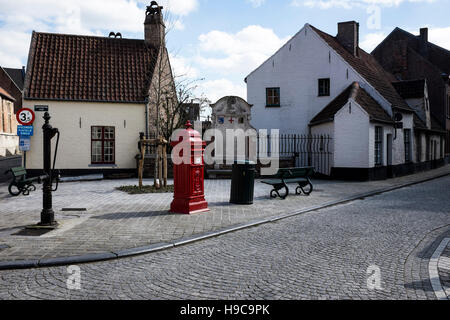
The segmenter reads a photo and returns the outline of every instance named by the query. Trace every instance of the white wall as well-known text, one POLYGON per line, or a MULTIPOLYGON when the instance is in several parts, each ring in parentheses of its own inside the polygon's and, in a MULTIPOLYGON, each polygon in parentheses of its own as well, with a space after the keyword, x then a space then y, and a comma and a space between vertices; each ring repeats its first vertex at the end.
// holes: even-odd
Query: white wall
MULTIPOLYGON (((4 157, 6 156, 18 154, 20 153, 19 148, 19 138, 18 136, 14 134, 4 133, 0 133, 0 156, 4 157)), ((3 173, 1 172, 0 172, 1 175, 3 173)))
POLYGON ((411 160, 414 161, 415 157, 414 151, 415 149, 415 141, 413 127, 413 118, 412 114, 403 114, 403 129, 399 129, 395 130, 391 125, 385 124, 375 123, 371 123, 370 127, 369 138, 369 146, 370 144, 369 153, 369 167, 375 167, 375 154, 374 150, 375 142, 375 127, 380 125, 383 129, 383 166, 388 165, 387 142, 387 135, 390 134, 392 135, 392 165, 399 165, 405 163, 405 152, 404 133, 404 129, 411 129, 411 160))
POLYGON ((340 168, 368 168, 370 151, 369 137, 370 119, 366 111, 359 106, 353 99, 350 99, 348 103, 339 111, 335 115, 334 135, 335 139, 334 166, 340 168), (350 104, 351 106, 351 114, 350 111, 350 104))
POLYGON ((351 84, 356 81, 388 110, 387 101, 383 98, 336 53, 313 31, 309 25, 306 26, 273 56, 247 77, 247 101, 254 105, 252 109, 252 125, 258 129, 281 129, 281 133, 290 133, 295 132, 303 134, 308 134, 308 125, 311 119, 339 94, 351 84), (280 87, 281 108, 266 108, 266 89, 270 87, 280 87), (330 87, 331 95, 327 97, 318 97, 318 82, 319 78, 330 78, 330 87))
MULTIPOLYGON (((116 166, 110 166, 105 168, 131 169, 136 167, 135 157, 138 152, 137 145, 139 138, 139 132, 145 132, 145 106, 137 104, 85 103, 71 102, 36 101, 26 100, 24 105, 34 110, 34 105, 48 105, 51 118, 50 123, 54 128, 58 128, 61 133, 56 168, 61 169, 93 169, 99 167, 91 166, 91 126, 115 126, 115 152, 116 166), (126 128, 123 126, 126 120, 126 128)), ((36 120, 34 124, 34 135, 31 139, 31 149, 27 154, 27 169, 43 169, 42 150, 43 137, 42 130, 44 112, 36 112, 36 120)), ((56 136, 53 140, 52 152, 56 142, 56 136)))
MULTIPOLYGON (((334 150, 335 146, 334 141, 334 129, 335 127, 334 122, 326 122, 328 123, 324 123, 317 125, 311 127, 311 134, 314 135, 326 135, 330 137, 332 139, 330 144, 328 147, 328 151, 334 154, 334 150)), ((330 160, 330 169, 335 166, 334 165, 334 158, 333 156, 330 160)))

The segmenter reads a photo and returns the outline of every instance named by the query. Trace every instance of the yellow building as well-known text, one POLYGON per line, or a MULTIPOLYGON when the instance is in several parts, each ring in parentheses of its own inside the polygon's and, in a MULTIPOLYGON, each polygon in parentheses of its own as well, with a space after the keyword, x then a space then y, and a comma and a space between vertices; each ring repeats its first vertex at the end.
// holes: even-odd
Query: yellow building
POLYGON ((31 149, 27 154, 26 166, 29 171, 41 170, 43 166, 42 147, 42 128, 44 111, 48 111, 51 117, 50 124, 59 129, 61 135, 56 166, 64 174, 73 175, 93 173, 135 173, 137 148, 140 131, 151 135, 155 122, 155 106, 153 102, 156 90, 162 82, 170 83, 170 88, 174 88, 172 74, 165 42, 165 29, 161 9, 156 3, 147 8, 144 26, 145 39, 126 39, 120 34, 111 33, 109 37, 57 34, 33 32, 25 81, 23 105, 35 111, 34 135, 31 139, 31 149))

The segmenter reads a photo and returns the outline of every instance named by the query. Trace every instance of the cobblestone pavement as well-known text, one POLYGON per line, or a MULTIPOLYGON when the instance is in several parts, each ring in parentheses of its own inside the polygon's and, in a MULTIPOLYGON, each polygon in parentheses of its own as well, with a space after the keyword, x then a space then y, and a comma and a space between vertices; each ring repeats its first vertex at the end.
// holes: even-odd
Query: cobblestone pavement
POLYGON ((56 218, 61 224, 61 228, 39 237, 22 236, 18 234, 24 226, 37 223, 40 219, 40 213, 42 206, 42 193, 39 189, 27 197, 22 196, 15 198, 9 196, 6 184, 0 185, 0 261, 8 261, 49 258, 108 252, 115 250, 134 248, 161 242, 174 240, 220 229, 238 224, 308 208, 357 195, 398 185, 422 180, 450 172, 450 164, 439 169, 385 181, 361 182, 314 181, 315 190, 310 197, 292 195, 284 201, 279 199, 271 200, 269 194, 271 187, 256 181, 255 188, 255 203, 251 206, 229 205, 230 180, 205 180, 206 195, 211 211, 207 213, 188 216, 168 213, 173 194, 131 195, 115 190, 116 186, 137 184, 137 180, 110 180, 87 182, 76 182, 60 184, 58 191, 54 193, 53 201, 56 218), (86 208, 87 212, 62 212, 63 208, 86 208))
POLYGON ((449 300, 450 298, 450 242, 449 240, 447 247, 442 254, 439 260, 438 266, 439 274, 441 281, 442 286, 449 300))
POLYGON ((437 245, 450 236, 450 201, 448 195, 450 176, 364 199, 243 230, 184 246, 146 255, 105 262, 80 265, 81 271, 81 290, 68 290, 66 284, 69 275, 67 267, 59 267, 6 271, 0 271, 0 299, 242 299, 435 299, 426 270, 422 268, 436 249, 437 245), (375 289, 370 289, 368 284, 375 285, 375 289), (368 272, 370 266, 375 273, 368 272))

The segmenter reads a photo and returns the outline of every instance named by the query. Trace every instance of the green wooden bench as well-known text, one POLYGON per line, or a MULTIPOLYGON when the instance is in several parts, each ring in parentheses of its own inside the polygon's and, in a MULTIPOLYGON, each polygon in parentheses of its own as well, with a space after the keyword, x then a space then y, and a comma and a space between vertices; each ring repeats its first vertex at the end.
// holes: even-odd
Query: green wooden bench
POLYGON ((26 196, 31 192, 36 190, 35 182, 41 183, 42 176, 30 178, 27 178, 27 173, 25 168, 21 167, 14 167, 4 173, 6 174, 11 172, 13 179, 9 185, 8 189, 9 193, 13 196, 17 196, 21 194, 21 193, 26 196))
POLYGON ((299 195, 303 192, 305 195, 309 196, 313 190, 313 186, 310 178, 314 173, 314 167, 300 167, 298 168, 293 168, 279 169, 276 175, 266 180, 261 181, 262 183, 270 185, 274 187, 270 194, 272 198, 280 197, 281 199, 285 199, 289 194, 289 189, 287 184, 293 183, 297 183, 296 194, 299 195), (283 189, 285 189, 285 195, 282 195, 278 192, 283 189))

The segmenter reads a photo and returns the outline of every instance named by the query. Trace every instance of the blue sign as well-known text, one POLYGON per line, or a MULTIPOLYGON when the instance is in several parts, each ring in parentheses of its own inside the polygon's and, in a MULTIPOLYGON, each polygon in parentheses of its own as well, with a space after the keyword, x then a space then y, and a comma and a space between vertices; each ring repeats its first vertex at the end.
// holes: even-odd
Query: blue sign
POLYGON ((22 151, 29 151, 30 149, 30 139, 29 137, 25 137, 21 136, 19 142, 19 150, 22 151))
POLYGON ((33 136, 34 132, 33 130, 33 126, 28 126, 18 125, 17 128, 17 135, 21 137, 28 137, 33 136))

